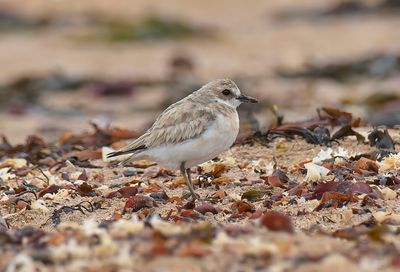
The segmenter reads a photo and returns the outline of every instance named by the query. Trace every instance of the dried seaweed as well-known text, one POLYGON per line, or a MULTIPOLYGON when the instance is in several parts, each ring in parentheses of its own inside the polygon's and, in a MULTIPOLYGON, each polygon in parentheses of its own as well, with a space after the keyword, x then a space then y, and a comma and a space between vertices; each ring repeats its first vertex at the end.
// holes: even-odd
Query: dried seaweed
POLYGON ((347 0, 345 1, 333 2, 333 4, 322 8, 301 8, 285 10, 276 14, 275 19, 276 21, 281 22, 301 20, 312 21, 320 21, 328 19, 341 19, 350 18, 356 16, 360 17, 361 16, 397 16, 400 11, 400 5, 398 0, 386 0, 369 2, 354 0, 347 0))
POLYGON ((332 108, 323 107, 317 109, 318 119, 313 119, 309 121, 287 124, 282 124, 267 131, 264 137, 270 141, 271 141, 277 137, 284 137, 288 139, 294 139, 294 136, 299 136, 305 139, 310 144, 330 146, 332 141, 334 141, 350 136, 355 136, 359 142, 364 142, 366 138, 352 128, 359 126, 362 120, 358 118, 355 119, 351 113, 332 108), (333 127, 340 125, 342 127, 331 136, 331 132, 327 126, 333 127))
POLYGON ((378 128, 374 128, 370 134, 368 135, 368 139, 371 146, 376 146, 379 150, 386 151, 394 153, 395 151, 395 145, 394 141, 391 136, 390 136, 386 127, 384 127, 383 130, 379 130, 378 128))
POLYGON ((278 70, 277 74, 282 77, 289 78, 300 78, 323 79, 329 79, 339 81, 347 81, 364 77, 371 78, 386 78, 395 75, 400 72, 400 58, 398 55, 390 54, 377 54, 377 55, 369 57, 346 61, 339 63, 333 63, 322 65, 316 65, 310 64, 301 71, 290 71, 278 70))
POLYGON ((54 225, 57 225, 61 223, 61 216, 64 212, 66 214, 76 212, 74 211, 79 211, 83 214, 85 215, 85 211, 90 213, 95 211, 95 209, 92 203, 88 201, 84 201, 72 206, 66 205, 54 210, 50 218, 43 225, 47 224, 47 223, 50 219, 54 225), (89 205, 87 206, 83 205, 85 204, 89 205))

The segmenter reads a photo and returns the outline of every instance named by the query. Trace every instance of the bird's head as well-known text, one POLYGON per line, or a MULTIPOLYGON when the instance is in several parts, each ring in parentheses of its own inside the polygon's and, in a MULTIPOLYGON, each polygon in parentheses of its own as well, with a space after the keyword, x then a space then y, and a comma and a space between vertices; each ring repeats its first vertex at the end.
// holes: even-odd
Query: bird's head
POLYGON ((247 96, 243 95, 240 90, 234 82, 230 79, 217 79, 203 86, 199 91, 204 95, 210 96, 214 102, 222 103, 232 107, 237 108, 242 102, 249 103, 257 103, 258 101, 254 98, 247 96))

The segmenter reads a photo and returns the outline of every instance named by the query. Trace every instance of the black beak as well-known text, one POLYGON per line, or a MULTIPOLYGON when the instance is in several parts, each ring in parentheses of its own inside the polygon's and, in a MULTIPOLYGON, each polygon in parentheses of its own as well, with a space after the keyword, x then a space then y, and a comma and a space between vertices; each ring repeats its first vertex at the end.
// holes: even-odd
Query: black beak
POLYGON ((238 100, 245 103, 258 103, 258 100, 254 98, 247 96, 243 95, 239 95, 241 96, 237 97, 238 100))

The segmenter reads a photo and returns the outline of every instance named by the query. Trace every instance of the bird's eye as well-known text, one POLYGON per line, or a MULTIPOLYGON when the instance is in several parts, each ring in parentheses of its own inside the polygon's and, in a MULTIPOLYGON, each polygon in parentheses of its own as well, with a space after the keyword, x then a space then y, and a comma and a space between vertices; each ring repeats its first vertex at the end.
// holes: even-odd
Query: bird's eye
POLYGON ((231 94, 231 91, 228 89, 226 89, 222 91, 223 95, 227 96, 231 94))

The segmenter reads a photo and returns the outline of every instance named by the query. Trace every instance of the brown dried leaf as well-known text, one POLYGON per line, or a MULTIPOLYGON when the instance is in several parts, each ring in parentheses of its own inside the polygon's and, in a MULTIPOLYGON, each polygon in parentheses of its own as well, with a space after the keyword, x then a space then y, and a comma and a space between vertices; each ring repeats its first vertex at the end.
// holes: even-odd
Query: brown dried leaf
POLYGON ((212 196, 215 198, 220 199, 222 199, 227 196, 226 192, 223 190, 218 190, 220 191, 216 191, 215 194, 214 192, 212 196))
POLYGON ((185 179, 183 177, 179 177, 175 179, 174 180, 170 187, 172 189, 174 189, 185 184, 186 184, 185 179))
POLYGON ((364 182, 358 182, 351 184, 351 185, 348 190, 347 193, 351 195, 354 194, 366 194, 375 198, 379 197, 374 193, 374 192, 370 186, 370 185, 364 182))
POLYGON ((268 184, 273 187, 286 188, 285 186, 279 177, 280 176, 271 176, 265 177, 267 176, 261 176, 260 178, 266 181, 266 184, 268 184))
MULTIPOLYGON (((322 195, 326 192, 332 192, 337 191, 340 184, 341 183, 333 181, 329 181, 327 182, 318 184, 315 188, 313 193, 313 197, 319 199, 321 199, 322 195)), ((346 181, 346 188, 348 188, 348 184, 346 181)))
POLYGON ((218 178, 219 177, 224 173, 229 170, 229 168, 226 164, 222 163, 215 163, 213 166, 212 170, 209 174, 213 176, 214 178, 218 178))
POLYGON ((247 202, 240 200, 238 200, 230 206, 231 209, 240 214, 248 212, 254 212, 255 210, 255 206, 247 202))
POLYGON ((80 196, 90 196, 92 197, 97 195, 92 186, 87 183, 88 182, 83 182, 82 184, 78 186, 77 191, 80 196))
POLYGON ((83 170, 81 174, 79 175, 77 179, 80 180, 84 181, 88 181, 88 176, 86 172, 86 170, 83 170))
POLYGON ((292 225, 290 217, 286 215, 276 211, 267 211, 263 216, 260 221, 261 225, 267 228, 272 231, 283 231, 291 233, 295 232, 294 231, 294 229, 292 225))
POLYGON ((155 182, 153 182, 149 184, 147 188, 146 187, 144 191, 147 192, 151 193, 161 191, 162 189, 162 187, 155 182))
POLYGON ((112 137, 113 137, 113 142, 114 142, 121 139, 130 139, 139 137, 142 134, 139 132, 126 129, 118 128, 110 128, 105 131, 112 137))
POLYGON ((347 203, 352 201, 356 201, 354 197, 350 195, 337 192, 325 192, 322 196, 320 203, 314 210, 315 211, 319 211, 323 209, 323 208, 332 207, 336 208, 341 207, 347 203))
POLYGON ((135 195, 127 200, 124 207, 124 212, 128 209, 132 209, 132 212, 136 212, 142 209, 143 208, 152 208, 156 205, 154 200, 150 197, 141 195, 135 195))
POLYGON ((138 192, 138 191, 137 187, 134 187, 126 186, 121 188, 116 191, 112 192, 107 195, 107 198, 116 198, 114 197, 121 198, 128 198, 133 196, 137 194, 138 192))
POLYGON ((242 200, 245 199, 251 202, 253 202, 261 199, 266 193, 266 191, 263 191, 251 190, 243 193, 241 198, 242 200))
POLYGON ((212 183, 213 182, 214 184, 218 184, 221 185, 229 183, 233 181, 233 179, 229 177, 220 177, 213 179, 212 183))
POLYGON ((194 209, 196 205, 195 206, 195 201, 191 200, 193 201, 189 201, 184 205, 179 209, 194 209))
POLYGON ((172 203, 175 202, 178 204, 176 205, 182 205, 183 202, 181 198, 177 196, 171 196, 168 198, 168 202, 172 203))
POLYGON ((25 201, 20 199, 20 200, 17 201, 16 206, 19 210, 21 210, 26 208, 30 205, 25 201))
POLYGON ((322 112, 319 110, 318 112, 320 119, 329 119, 335 124, 340 125, 347 124, 351 123, 353 117, 351 113, 339 110, 340 109, 331 108, 327 107, 323 107, 321 108, 322 112))
POLYGON ((361 157, 359 160, 354 163, 353 167, 352 167, 354 171, 361 174, 363 172, 360 170, 372 171, 370 172, 378 173, 379 169, 379 165, 374 161, 366 158, 365 157, 361 157))
POLYGON ((204 215, 205 214, 209 212, 213 214, 218 214, 218 212, 216 208, 211 204, 204 202, 198 206, 194 208, 194 210, 204 215))
POLYGON ((150 197, 157 201, 165 201, 169 200, 169 198, 165 191, 158 191, 156 192, 152 192, 150 195, 150 197))
POLYGON ((55 184, 51 185, 39 191, 38 195, 39 197, 43 197, 44 195, 48 193, 52 194, 57 193, 61 188, 62 190, 62 187, 57 185, 53 185, 55 184))
POLYGON ((180 212, 180 216, 187 218, 195 219, 196 220, 201 218, 203 216, 200 213, 194 210, 190 209, 182 209, 180 212))
POLYGON ((293 195, 300 196, 301 196, 309 192, 307 187, 303 184, 299 184, 301 185, 298 185, 294 187, 287 191, 288 192, 290 196, 295 196, 293 195))
POLYGON ((101 159, 102 157, 102 153, 101 149, 97 149, 95 150, 86 150, 73 152, 69 154, 69 156, 73 156, 78 158, 78 160, 83 161, 101 159))
POLYGON ((173 174, 173 172, 167 169, 157 166, 153 166, 146 169, 143 174, 143 178, 148 178, 146 179, 153 178, 161 177, 172 176, 173 174))
POLYGON ((351 195, 356 194, 366 194, 372 197, 377 198, 381 198, 382 196, 371 188, 370 185, 364 182, 355 182, 355 183, 347 181, 336 182, 334 181, 327 181, 329 182, 319 184, 314 188, 313 198, 321 199, 324 193, 329 192, 337 192, 343 194, 351 195))
POLYGON ((145 169, 151 166, 154 166, 154 163, 151 162, 146 160, 138 160, 140 161, 136 161, 131 164, 136 168, 145 169))

